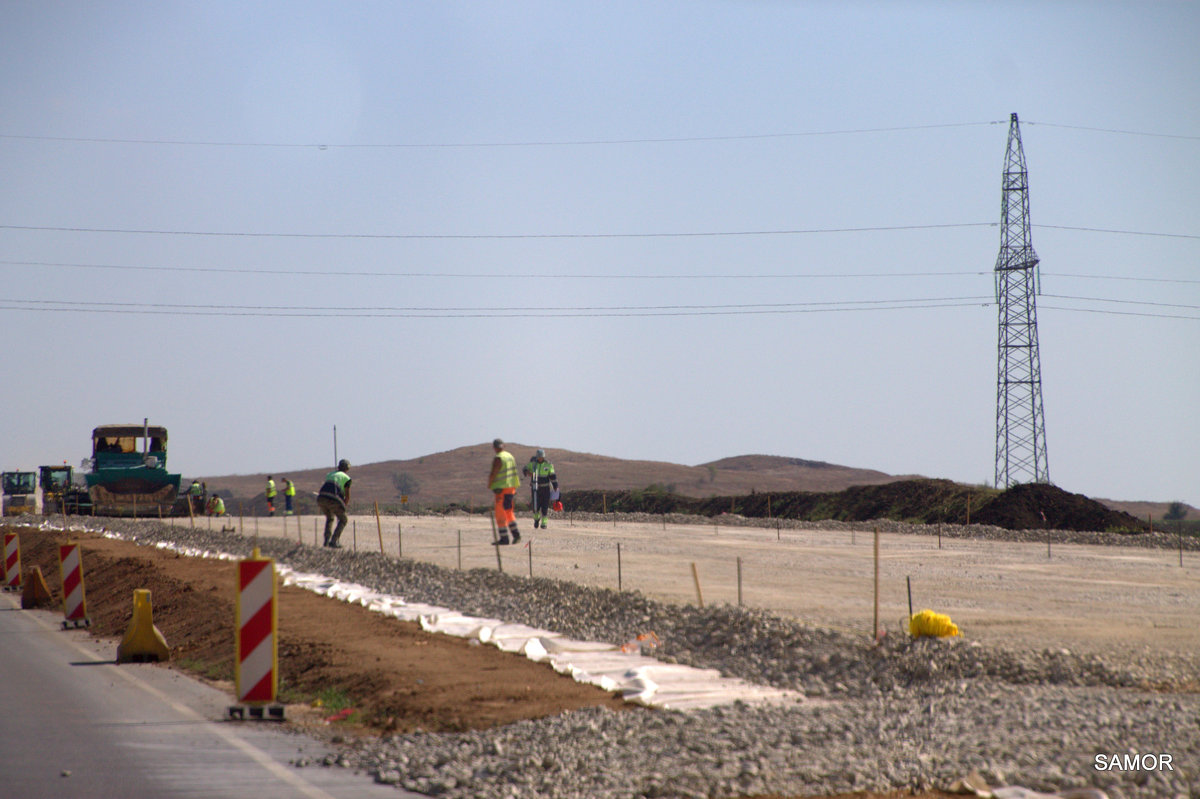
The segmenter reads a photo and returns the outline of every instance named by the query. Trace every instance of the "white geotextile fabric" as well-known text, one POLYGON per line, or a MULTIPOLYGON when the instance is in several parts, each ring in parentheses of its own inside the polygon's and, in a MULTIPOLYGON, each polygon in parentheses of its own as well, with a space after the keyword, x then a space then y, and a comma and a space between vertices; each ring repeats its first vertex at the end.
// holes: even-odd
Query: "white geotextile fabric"
MULTIPOLYGON (((344 583, 323 575, 297 572, 276 562, 276 569, 284 585, 295 585, 318 594, 361 605, 373 611, 407 621, 418 621, 424 630, 491 644, 506 652, 519 653, 536 662, 545 662, 578 682, 595 685, 604 690, 619 693, 628 701, 666 709, 699 709, 741 702, 751 703, 804 701, 801 693, 752 684, 740 679, 722 677, 718 671, 664 663, 639 652, 626 653, 619 647, 605 643, 575 641, 556 633, 493 619, 471 617, 447 608, 407 602, 401 597, 379 593, 358 584, 344 583)), ((156 545, 188 556, 239 560, 233 555, 162 543, 156 545)), ((98 530, 107 537, 124 538, 113 531, 98 530)))
POLYGON ((379 593, 356 584, 343 583, 321 575, 300 573, 279 565, 278 570, 285 584, 299 586, 316 593, 361 605, 371 610, 408 621, 417 621, 426 631, 451 635, 493 645, 505 652, 518 653, 536 662, 548 662, 556 671, 570 676, 578 682, 595 685, 606 691, 619 692, 627 700, 650 706, 672 709, 696 709, 728 704, 738 701, 750 703, 765 702, 802 701, 802 695, 796 692, 755 685, 739 679, 722 677, 718 671, 664 663, 639 652, 627 653, 612 644, 576 641, 556 633, 494 619, 471 617, 450 609, 405 601, 399 597, 379 593))

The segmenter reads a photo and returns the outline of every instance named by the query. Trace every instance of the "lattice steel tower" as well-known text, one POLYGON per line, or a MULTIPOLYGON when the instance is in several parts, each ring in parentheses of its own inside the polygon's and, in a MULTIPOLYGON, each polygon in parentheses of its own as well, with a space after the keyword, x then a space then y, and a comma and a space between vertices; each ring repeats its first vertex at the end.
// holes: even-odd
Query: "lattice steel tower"
POLYGON ((1040 281, 1039 260, 1032 246, 1028 189, 1028 176, 1016 112, 1012 112, 1002 184, 1001 245, 994 272, 996 296, 999 312, 995 471, 995 485, 1003 489, 1019 483, 1050 483, 1044 423, 1035 298, 1040 281))

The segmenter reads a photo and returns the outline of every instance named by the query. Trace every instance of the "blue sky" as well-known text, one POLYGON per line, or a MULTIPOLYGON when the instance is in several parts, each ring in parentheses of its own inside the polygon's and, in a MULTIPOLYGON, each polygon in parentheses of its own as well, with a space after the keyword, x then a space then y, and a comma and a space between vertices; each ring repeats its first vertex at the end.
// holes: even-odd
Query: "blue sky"
POLYGON ((999 246, 1000 183, 1010 112, 1020 114, 1042 284, 1038 313, 1050 479, 1065 489, 1101 498, 1200 501, 1197 351, 1200 343, 1200 7, 1192 3, 707 2, 435 3, 7 3, 0 6, 0 280, 0 328, 7 346, 0 460, 6 469, 84 458, 92 426, 148 418, 171 429, 171 466, 191 476, 290 470, 328 464, 336 424, 339 454, 359 463, 413 457, 501 437, 531 445, 690 464, 753 452, 980 483, 994 476, 997 318, 992 273, 999 246))

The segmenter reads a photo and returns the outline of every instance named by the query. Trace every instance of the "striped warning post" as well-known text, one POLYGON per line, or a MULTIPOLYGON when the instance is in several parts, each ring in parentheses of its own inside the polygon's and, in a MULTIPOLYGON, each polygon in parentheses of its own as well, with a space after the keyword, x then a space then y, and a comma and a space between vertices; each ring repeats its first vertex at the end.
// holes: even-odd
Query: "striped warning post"
POLYGON ((76 626, 88 624, 80 544, 75 541, 59 545, 60 576, 63 592, 64 627, 71 623, 76 626))
POLYGON ((273 559, 259 557, 259 550, 255 548, 251 557, 238 562, 238 580, 239 590, 236 613, 236 689, 238 702, 261 704, 273 702, 276 696, 278 663, 277 656, 277 598, 276 575, 273 559))
POLYGON ((19 536, 15 533, 4 533, 4 590, 19 591, 21 587, 21 569, 19 536))

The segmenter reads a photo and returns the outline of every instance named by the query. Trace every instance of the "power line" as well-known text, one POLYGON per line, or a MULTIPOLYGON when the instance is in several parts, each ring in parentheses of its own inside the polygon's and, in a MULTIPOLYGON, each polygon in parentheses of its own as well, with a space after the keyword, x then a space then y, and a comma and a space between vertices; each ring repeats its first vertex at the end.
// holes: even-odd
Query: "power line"
POLYGON ((1077 130, 1115 134, 1190 140, 1200 140, 1200 136, 1192 135, 1169 134, 1145 131, 1094 127, 1042 122, 1033 122, 1025 120, 1025 124, 1064 129, 1077 130))
MULTIPOLYGON (((69 306, 39 307, 24 304, 4 305, 9 302, 27 302, 0 299, 0 311, 20 311, 36 313, 96 313, 114 315, 152 315, 261 318, 338 318, 342 319, 407 318, 456 319, 473 318, 602 318, 758 315, 789 315, 813 313, 840 313, 963 308, 986 308, 992 305, 992 297, 986 297, 984 302, 926 303, 872 307, 730 309, 726 310, 708 309, 657 311, 618 310, 581 312, 537 309, 528 311, 514 310, 481 310, 458 312, 371 312, 353 313, 342 311, 236 311, 215 309, 151 308, 89 308, 69 306)), ((1200 316, 1041 305, 1038 309, 1043 310, 1196 321, 1200 321, 1200 316)))
POLYGON ((983 271, 889 273, 885 272, 841 273, 757 273, 751 274, 729 273, 675 274, 660 273, 642 274, 553 273, 549 272, 525 273, 506 272, 502 274, 487 272, 408 272, 314 269, 270 269, 255 267, 201 267, 153 266, 10 260, 0 260, 0 265, 44 266, 83 269, 127 270, 157 272, 186 272, 238 274, 259 274, 279 276, 311 276, 328 277, 333 274, 337 276, 460 279, 523 279, 528 278, 551 279, 616 280, 804 279, 920 277, 982 276, 989 272, 983 271))
POLYGON ((1117 234, 1143 236, 1194 239, 1200 239, 1200 234, 1191 234, 1139 231, 1119 229, 1039 224, 1032 224, 1034 228, 1117 234))
POLYGON ((994 125, 999 121, 985 121, 884 127, 756 134, 743 134, 698 136, 563 140, 536 140, 501 142, 413 143, 323 143, 223 141, 209 140, 151 139, 0 134, 0 139, 74 143, 124 144, 233 148, 273 148, 330 150, 339 149, 525 148, 530 147, 618 145, 761 140, 900 132, 994 125))
POLYGON ((230 315, 282 315, 361 316, 384 315, 407 316, 498 316, 519 315, 582 316, 634 315, 639 316, 723 314, 781 313, 829 310, 886 310, 896 308, 962 307, 987 303, 991 296, 942 297, 889 300, 864 300, 776 303, 658 305, 570 306, 547 308, 540 306, 519 306, 483 309, 451 306, 323 306, 204 304, 49 300, 0 298, 0 303, 9 303, 8 309, 121 313, 170 313, 230 315))
POLYGON ((629 233, 542 233, 520 234, 379 234, 357 233, 302 233, 235 231, 213 231, 18 225, 0 224, 0 229, 49 232, 91 233, 215 237, 330 239, 444 240, 564 239, 684 238, 758 236, 876 232, 981 227, 996 227, 994 222, 975 222, 914 225, 875 226, 835 228, 776 229, 729 231, 696 231, 629 233))
MULTIPOLYGON (((481 142, 388 142, 366 143, 322 142, 262 142, 231 140, 166 139, 121 137, 65 136, 1 133, 0 139, 42 142, 227 148, 300 149, 337 150, 516 148, 710 142, 747 141, 887 133, 987 126, 1005 124, 1007 120, 969 122, 785 132, 773 133, 662 137, 636 137, 601 139, 528 140, 481 142)), ((1026 125, 1112 134, 1199 141, 1200 136, 1047 122, 1026 121, 1026 125)))
POLYGON ((1142 276, 1088 275, 1090 274, 1042 272, 1042 277, 1060 277, 1105 280, 1116 280, 1123 281, 1169 283, 1192 284, 1200 284, 1200 279, 1155 278, 1142 276))
POLYGON ((1143 305, 1176 308, 1196 309, 1200 311, 1200 305, 1189 304, 1171 303, 1109 298, 1083 297, 1066 295, 1046 294, 1042 294, 1042 296, 1054 299, 1060 299, 1093 302, 1103 302, 1121 304, 1143 305))
MULTIPOLYGON (((806 279, 860 279, 942 277, 978 277, 992 274, 991 270, 959 271, 869 272, 833 273, 829 272, 705 273, 674 274, 670 273, 603 273, 529 272, 525 273, 396 271, 309 269, 271 269, 259 267, 219 267, 113 264, 17 260, 0 260, 0 266, 26 266, 97 270, 117 270, 151 272, 165 272, 328 277, 332 274, 342 277, 378 277, 416 279, 547 279, 667 281, 806 279)), ((1200 279, 1164 278, 1074 273, 1042 272, 1043 277, 1181 284, 1200 284, 1200 279)))
MULTIPOLYGON (((252 238, 407 240, 517 240, 540 239, 607 239, 741 237, 881 232, 989 227, 998 227, 996 222, 966 222, 906 225, 711 231, 668 231, 633 233, 586 233, 444 234, 422 233, 397 234, 365 233, 313 233, 258 231, 206 231, 200 230, 132 228, 112 228, 0 224, 0 229, 45 232, 252 238)), ((1100 233, 1200 240, 1200 234, 1193 234, 1060 225, 1034 224, 1034 228, 1100 233)))
POLYGON ((1087 308, 1040 305, 1038 310, 1045 310, 1102 314, 1122 316, 1131 316, 1149 318, 1178 319, 1200 321, 1200 316, 1191 316, 1179 314, 1168 314, 1114 310, 1108 309, 1091 309, 1087 308))

